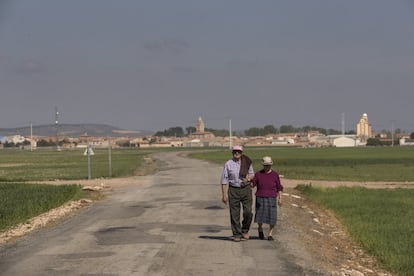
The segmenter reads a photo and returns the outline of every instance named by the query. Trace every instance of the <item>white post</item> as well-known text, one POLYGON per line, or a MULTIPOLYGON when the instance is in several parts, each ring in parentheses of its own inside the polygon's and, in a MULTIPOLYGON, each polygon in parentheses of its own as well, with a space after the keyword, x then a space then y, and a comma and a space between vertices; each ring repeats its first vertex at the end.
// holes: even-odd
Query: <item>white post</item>
POLYGON ((30 151, 32 151, 33 150, 32 146, 33 140, 33 136, 32 127, 32 123, 30 123, 30 138, 31 136, 30 141, 30 151))
POLYGON ((91 178, 91 157, 90 159, 91 153, 91 147, 88 143, 87 150, 88 166, 88 180, 92 179, 91 178))
POLYGON ((229 119, 229 148, 232 149, 232 132, 231 123, 231 119, 229 119))
POLYGON ((108 139, 108 157, 109 161, 108 159, 109 163, 109 177, 112 177, 112 167, 111 152, 111 142, 109 136, 108 139))

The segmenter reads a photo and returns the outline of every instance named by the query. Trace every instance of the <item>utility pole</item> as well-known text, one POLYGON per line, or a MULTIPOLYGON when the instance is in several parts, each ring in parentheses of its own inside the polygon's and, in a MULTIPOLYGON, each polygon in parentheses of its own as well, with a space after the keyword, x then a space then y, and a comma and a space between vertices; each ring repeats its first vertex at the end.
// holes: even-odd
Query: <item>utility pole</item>
POLYGON ((232 132, 231 121, 231 117, 229 120, 229 148, 232 149, 232 132))
POLYGON ((59 143, 58 138, 58 132, 59 114, 57 107, 55 105, 55 127, 56 143, 56 147, 57 151, 60 151, 59 143))
POLYGON ((31 136, 30 141, 30 151, 33 151, 33 146, 32 148, 33 142, 33 136, 32 123, 30 123, 30 138, 31 136))
POLYGON ((111 149, 111 141, 109 137, 108 138, 108 154, 109 170, 109 177, 112 177, 112 164, 111 149))
POLYGON ((87 149, 87 153, 88 169, 88 179, 89 181, 92 177, 91 176, 91 148, 90 144, 88 144, 87 149))

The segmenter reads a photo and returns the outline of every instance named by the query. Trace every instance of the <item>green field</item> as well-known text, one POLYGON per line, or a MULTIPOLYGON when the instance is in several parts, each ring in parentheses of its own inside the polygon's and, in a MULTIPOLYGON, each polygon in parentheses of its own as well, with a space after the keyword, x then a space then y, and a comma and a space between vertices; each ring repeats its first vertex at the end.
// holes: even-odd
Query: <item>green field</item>
MULTIPOLYGON (((344 181, 396 181, 401 182, 410 181, 414 181, 414 147, 376 147, 370 148, 366 147, 362 148, 285 148, 268 148, 246 148, 245 152, 253 161, 255 171, 261 168, 260 160, 263 156, 267 155, 271 156, 274 162, 274 168, 286 178, 291 179, 321 180, 344 181)), ((191 154, 191 157, 212 161, 218 164, 222 164, 231 157, 231 152, 227 149, 222 149, 215 151, 198 152, 191 154)))
MULTIPOLYGON (((308 197, 333 211, 350 233, 367 251, 378 259, 382 264, 396 275, 414 275, 414 201, 414 189, 365 189, 358 187, 323 188, 315 186, 298 186, 297 188, 308 197)), ((42 181, 60 179, 70 180, 87 179, 87 157, 83 155, 83 150, 58 151, 38 151, 32 152, 16 150, 0 150, 0 231, 72 199, 78 198, 80 187, 76 185, 56 186, 21 184, 28 181, 42 181), (56 197, 57 193, 63 197, 56 197)), ((278 148, 246 148, 245 152, 253 159, 255 171, 261 168, 260 161, 263 156, 268 155, 274 159, 274 166, 285 178, 313 180, 354 181, 375 181, 414 182, 414 147, 339 148, 278 148)), ((112 150, 112 176, 116 177, 133 175, 137 167, 141 166, 144 156, 158 150, 128 149, 112 150)), ((232 156, 229 149, 206 149, 162 149, 166 150, 191 150, 190 157, 207 160, 221 165, 232 156)), ((95 154, 91 158, 91 170, 93 178, 109 177, 108 150, 95 150, 95 154)))
MULTIPOLYGON (((88 179, 88 157, 84 155, 84 149, 79 149, 75 150, 65 150, 61 151, 45 150, 39 150, 31 152, 22 150, 0 150, 0 182, 13 182, 42 181, 59 179, 64 180, 71 180, 88 179)), ((127 149, 114 149, 110 152, 106 149, 94 149, 94 154, 90 158, 91 177, 96 178, 109 177, 109 155, 111 158, 111 177, 131 176, 139 165, 140 166, 144 156, 154 151, 147 150, 127 149)))
POLYGON ((38 185, 19 183, 0 183, 0 232, 20 223, 22 223, 31 218, 41 214, 49 210, 60 206, 70 200, 77 199, 81 196, 86 196, 79 185, 62 185, 58 186, 50 185, 38 185))
POLYGON ((414 189, 369 189, 362 187, 348 187, 328 188, 304 186, 298 186, 297 189, 301 191, 310 199, 318 202, 325 207, 333 211, 337 217, 347 229, 351 236, 365 248, 367 252, 374 256, 383 264, 397 275, 414 275, 414 189))

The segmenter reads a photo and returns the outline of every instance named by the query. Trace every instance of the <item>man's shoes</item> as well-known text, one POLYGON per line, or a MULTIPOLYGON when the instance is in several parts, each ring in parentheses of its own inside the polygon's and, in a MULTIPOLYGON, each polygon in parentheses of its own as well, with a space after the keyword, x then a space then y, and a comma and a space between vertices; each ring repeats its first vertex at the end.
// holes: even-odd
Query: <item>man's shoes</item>
POLYGON ((264 239, 264 235, 263 231, 259 231, 258 233, 259 235, 259 239, 262 240, 264 239))
POLYGON ((274 239, 272 236, 268 236, 268 240, 271 241, 275 240, 274 239))
POLYGON ((242 237, 241 240, 248 240, 250 237, 248 233, 242 233, 242 237))
POLYGON ((240 242, 241 241, 241 237, 234 237, 231 239, 235 242, 240 242))

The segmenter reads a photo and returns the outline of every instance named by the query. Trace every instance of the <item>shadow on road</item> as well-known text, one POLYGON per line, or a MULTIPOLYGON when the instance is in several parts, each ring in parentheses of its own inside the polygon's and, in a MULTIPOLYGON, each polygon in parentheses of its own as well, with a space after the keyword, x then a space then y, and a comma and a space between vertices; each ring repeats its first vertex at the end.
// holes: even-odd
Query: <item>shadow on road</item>
MULTIPOLYGON (((215 240, 232 241, 232 238, 228 236, 199 236, 200 239, 206 239, 215 240)), ((249 240, 259 240, 259 238, 257 237, 250 237, 249 240)))

